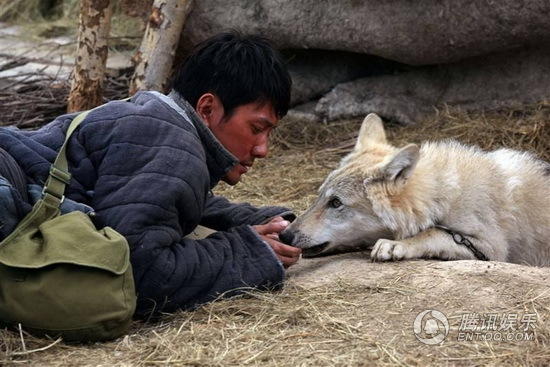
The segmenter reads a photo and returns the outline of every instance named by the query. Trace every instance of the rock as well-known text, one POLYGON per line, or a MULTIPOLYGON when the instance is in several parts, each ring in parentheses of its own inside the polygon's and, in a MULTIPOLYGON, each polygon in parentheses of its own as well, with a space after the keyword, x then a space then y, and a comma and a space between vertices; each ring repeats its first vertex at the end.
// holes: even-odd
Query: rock
POLYGON ((329 91, 338 84, 364 77, 386 73, 393 64, 384 61, 379 58, 371 56, 346 52, 340 52, 321 50, 285 50, 284 55, 288 61, 289 71, 293 80, 291 105, 296 105, 308 102, 314 99, 317 99, 329 91))
POLYGON ((450 105, 459 107, 465 110, 492 109, 515 106, 542 101, 550 95, 550 49, 531 49, 520 51, 512 51, 494 55, 478 57, 452 64, 417 68, 405 73, 364 78, 339 85, 321 99, 315 107, 315 114, 321 120, 332 120, 362 116, 374 111, 385 118, 405 124, 410 124, 423 120, 434 111, 434 106, 450 105))
POLYGON ((340 50, 375 55, 411 65, 437 64, 453 62, 469 57, 512 49, 525 44, 548 45, 550 38, 550 2, 546 0, 494 0, 484 1, 462 0, 447 0, 424 2, 405 0, 388 1, 368 0, 345 0, 341 1, 325 0, 229 0, 221 2, 216 0, 195 1, 194 8, 187 21, 182 37, 185 48, 224 30, 237 29, 249 34, 258 34, 270 37, 279 48, 340 50))
POLYGON ((304 122, 319 122, 319 116, 315 113, 315 109, 317 105, 317 101, 312 101, 296 106, 288 111, 288 114, 284 117, 285 121, 304 122))
POLYGON ((183 32, 181 49, 185 50, 198 42, 227 29, 236 29, 246 34, 259 34, 269 38, 290 57, 290 71, 294 81, 292 106, 303 104, 328 92, 311 111, 311 105, 305 105, 289 113, 296 118, 327 120, 358 117, 375 111, 385 118, 409 125, 425 118, 442 104, 456 105, 468 110, 485 109, 543 101, 550 95, 550 59, 548 51, 550 43, 550 2, 544 0, 518 1, 443 0, 436 2, 413 2, 406 0, 383 2, 373 0, 315 1, 266 0, 224 1, 204 0, 196 3, 183 32), (386 64, 383 72, 376 71, 375 62, 367 57, 390 60, 401 65, 386 64), (328 53, 327 50, 337 50, 348 54, 328 53), (408 67, 412 70, 394 73, 408 67))
MULTIPOLYGON (((403 281, 416 286, 428 286, 436 278, 441 280, 466 276, 474 277, 489 274, 505 277, 515 276, 517 281, 541 285, 550 280, 550 267, 541 268, 494 261, 463 260, 455 261, 421 260, 389 262, 371 262, 368 252, 355 252, 350 253, 303 259, 287 270, 287 279, 293 283, 309 288, 329 284, 338 279, 364 284, 375 284, 381 280, 405 271, 411 274, 403 281)), ((449 284, 449 288, 457 284, 449 284)))
POLYGON ((412 306, 417 307, 428 300, 435 300, 446 305, 447 309, 472 309, 480 312, 488 308, 500 308, 514 305, 527 295, 547 294, 550 277, 550 268, 540 268, 500 262, 488 262, 473 260, 449 261, 428 261, 424 260, 376 263, 371 262, 367 253, 358 252, 310 259, 302 259, 287 271, 287 283, 310 289, 318 287, 335 286, 341 283, 364 287, 371 289, 384 289, 389 293, 402 294, 402 290, 408 291, 401 298, 408 299, 412 306))

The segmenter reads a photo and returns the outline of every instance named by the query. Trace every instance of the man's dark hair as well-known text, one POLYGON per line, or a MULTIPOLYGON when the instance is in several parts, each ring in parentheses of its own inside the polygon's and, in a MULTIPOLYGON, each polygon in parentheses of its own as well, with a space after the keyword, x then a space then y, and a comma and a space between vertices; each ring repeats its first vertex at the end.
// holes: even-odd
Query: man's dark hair
POLYGON ((282 56, 272 47, 267 39, 257 36, 245 36, 233 31, 217 35, 197 45, 191 54, 185 61, 179 70, 173 82, 173 88, 194 107, 201 96, 206 93, 212 93, 219 97, 223 105, 226 117, 230 115, 236 107, 253 102, 270 102, 279 118, 285 116, 289 108, 290 98, 291 79, 282 56))

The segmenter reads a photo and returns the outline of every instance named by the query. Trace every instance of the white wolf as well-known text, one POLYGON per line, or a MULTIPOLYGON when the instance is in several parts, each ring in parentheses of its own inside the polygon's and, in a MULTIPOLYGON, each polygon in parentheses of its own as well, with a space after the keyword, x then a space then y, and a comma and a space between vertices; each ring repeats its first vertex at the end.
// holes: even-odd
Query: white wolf
POLYGON ((421 258, 497 260, 539 266, 550 266, 550 165, 528 153, 505 149, 488 152, 453 141, 431 142, 419 146, 411 144, 399 149, 387 142, 381 119, 376 114, 370 114, 364 120, 354 149, 327 178, 320 188, 317 201, 280 235, 282 241, 304 249, 304 254, 312 256, 333 250, 372 245, 371 258, 379 261, 421 258))

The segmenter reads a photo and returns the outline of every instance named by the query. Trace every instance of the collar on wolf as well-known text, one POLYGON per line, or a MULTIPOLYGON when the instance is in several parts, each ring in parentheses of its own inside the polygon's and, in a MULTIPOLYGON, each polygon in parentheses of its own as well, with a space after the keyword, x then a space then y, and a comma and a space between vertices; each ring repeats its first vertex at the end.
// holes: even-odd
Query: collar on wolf
POLYGON ((479 250, 473 245, 471 241, 466 238, 465 236, 458 232, 454 231, 447 227, 440 225, 436 225, 433 227, 444 231, 451 235, 452 238, 455 243, 467 247, 474 255, 478 260, 489 261, 489 259, 479 250))

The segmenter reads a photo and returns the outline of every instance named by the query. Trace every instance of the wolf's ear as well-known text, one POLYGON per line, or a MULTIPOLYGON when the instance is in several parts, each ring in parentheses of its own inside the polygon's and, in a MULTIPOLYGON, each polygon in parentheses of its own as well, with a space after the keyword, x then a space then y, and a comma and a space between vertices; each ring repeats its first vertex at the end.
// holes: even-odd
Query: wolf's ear
POLYGON ((409 178, 413 171, 419 158, 419 147, 415 144, 409 144, 397 152, 391 160, 383 169, 384 176, 387 180, 391 180, 393 181, 403 179, 401 180, 405 180, 409 178))
POLYGON ((370 113, 370 114, 366 116, 361 126, 354 150, 359 151, 364 149, 373 143, 385 143, 387 142, 382 120, 379 116, 374 113, 370 113))

